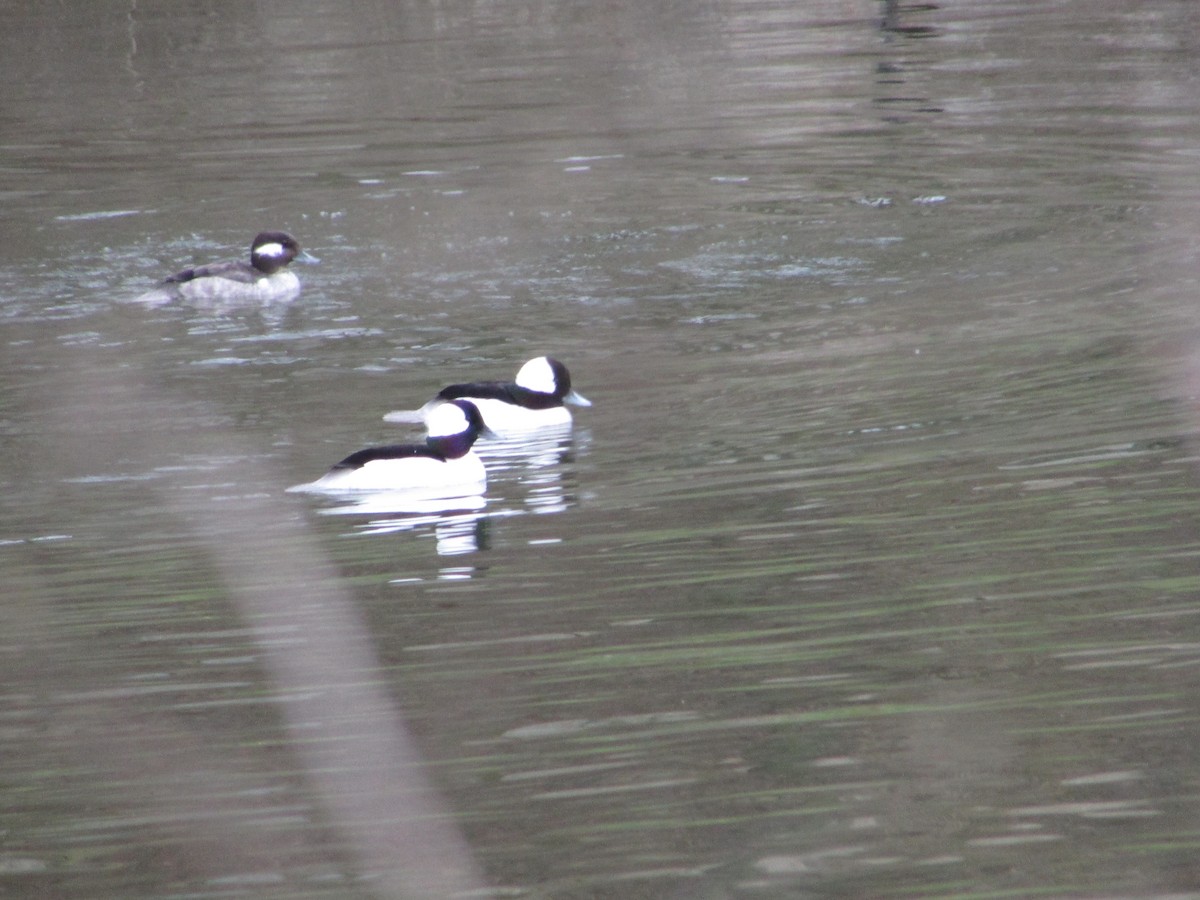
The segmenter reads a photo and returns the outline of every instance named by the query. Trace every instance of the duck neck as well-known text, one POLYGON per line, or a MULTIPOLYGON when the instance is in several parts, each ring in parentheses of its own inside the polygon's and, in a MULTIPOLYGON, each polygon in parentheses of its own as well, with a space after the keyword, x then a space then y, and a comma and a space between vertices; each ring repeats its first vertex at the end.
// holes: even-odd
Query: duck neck
POLYGON ((430 449, 447 459, 459 459, 470 451, 476 436, 469 431, 456 434, 433 437, 427 437, 426 444, 430 449))

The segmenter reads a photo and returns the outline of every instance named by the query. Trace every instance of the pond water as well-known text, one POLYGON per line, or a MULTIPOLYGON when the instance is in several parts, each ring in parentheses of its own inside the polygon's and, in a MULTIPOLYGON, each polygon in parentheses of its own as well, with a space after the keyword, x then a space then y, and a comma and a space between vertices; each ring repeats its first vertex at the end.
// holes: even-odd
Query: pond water
POLYGON ((4 803, 0 811, 0 883, 8 896, 710 898, 803 897, 1200 896, 1200 453, 1200 324, 1197 320, 1200 7, 1177 2, 783 3, 372 2, 10 3, 0 44, 6 96, 0 121, 0 430, 4 803), (510 377, 527 357, 556 355, 595 406, 577 411, 574 430, 515 445, 482 445, 491 477, 483 503, 450 510, 341 505, 283 492, 358 448, 417 435, 380 419, 456 381, 510 377), (295 302, 250 308, 143 307, 131 300, 177 268, 240 254, 262 228, 287 228, 317 257, 295 302))

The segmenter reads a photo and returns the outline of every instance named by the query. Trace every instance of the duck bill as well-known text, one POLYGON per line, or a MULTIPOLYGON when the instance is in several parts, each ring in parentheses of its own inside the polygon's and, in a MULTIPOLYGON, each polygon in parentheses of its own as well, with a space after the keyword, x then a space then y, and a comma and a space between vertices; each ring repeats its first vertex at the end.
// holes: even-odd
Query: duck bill
POLYGON ((307 264, 316 264, 320 263, 320 259, 311 254, 306 250, 302 249, 299 254, 295 257, 294 261, 307 264))
POLYGON ((584 407, 588 407, 592 406, 591 401, 573 389, 563 399, 563 403, 584 407))

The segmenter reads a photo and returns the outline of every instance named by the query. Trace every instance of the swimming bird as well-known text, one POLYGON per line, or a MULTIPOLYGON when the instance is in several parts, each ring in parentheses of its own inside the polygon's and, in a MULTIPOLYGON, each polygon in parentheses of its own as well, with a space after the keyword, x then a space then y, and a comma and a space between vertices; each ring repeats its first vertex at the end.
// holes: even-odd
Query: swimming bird
POLYGON ((427 422, 428 433, 424 444, 404 444, 365 448, 349 455, 332 467, 327 474, 313 482, 288 488, 290 492, 341 493, 363 491, 409 492, 415 496, 434 498, 468 496, 481 493, 486 489, 486 469, 472 448, 477 438, 486 429, 478 408, 470 401, 456 400, 441 405, 430 413, 427 422))
POLYGON ((293 299, 301 290, 299 278, 286 268, 292 261, 317 262, 316 258, 302 250, 294 237, 282 231, 266 231, 258 234, 251 244, 249 261, 233 260, 206 264, 182 270, 166 278, 152 290, 139 297, 137 301, 150 305, 161 305, 178 299, 198 304, 211 304, 245 302, 274 302, 293 299))
POLYGON ((565 365, 553 358, 542 356, 530 360, 523 365, 512 382, 486 381, 451 385, 444 388, 431 400, 417 410, 390 412, 383 419, 389 422, 416 422, 428 419, 429 415, 448 402, 460 399, 469 400, 478 408, 488 429, 496 435, 505 436, 545 428, 554 428, 571 425, 572 415, 565 405, 592 406, 591 402, 572 388, 570 375, 565 365))

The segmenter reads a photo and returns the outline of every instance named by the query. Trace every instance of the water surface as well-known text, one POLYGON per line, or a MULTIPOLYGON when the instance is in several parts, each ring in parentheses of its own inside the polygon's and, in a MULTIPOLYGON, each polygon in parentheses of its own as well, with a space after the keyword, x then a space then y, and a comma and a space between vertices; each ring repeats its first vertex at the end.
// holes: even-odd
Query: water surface
POLYGON ((11 10, 0 57, 10 92, 0 124, 0 372, 0 562, 6 574, 2 877, 13 896, 213 897, 444 896, 453 892, 556 898, 1188 896, 1200 890, 1195 824, 1198 640, 1195 267, 1196 13, 1180 3, 886 5, 749 2, 588 4, 185 3, 166 8, 103 0, 67 14, 56 6, 11 10), (492 477, 484 504, 447 511, 343 506, 283 493, 360 446, 416 436, 380 420, 458 380, 506 377, 541 352, 560 357, 593 403, 570 432, 524 446, 486 448, 492 477), (243 252, 256 230, 286 227, 320 258, 296 304, 250 309, 144 308, 129 301, 171 270, 243 252))

